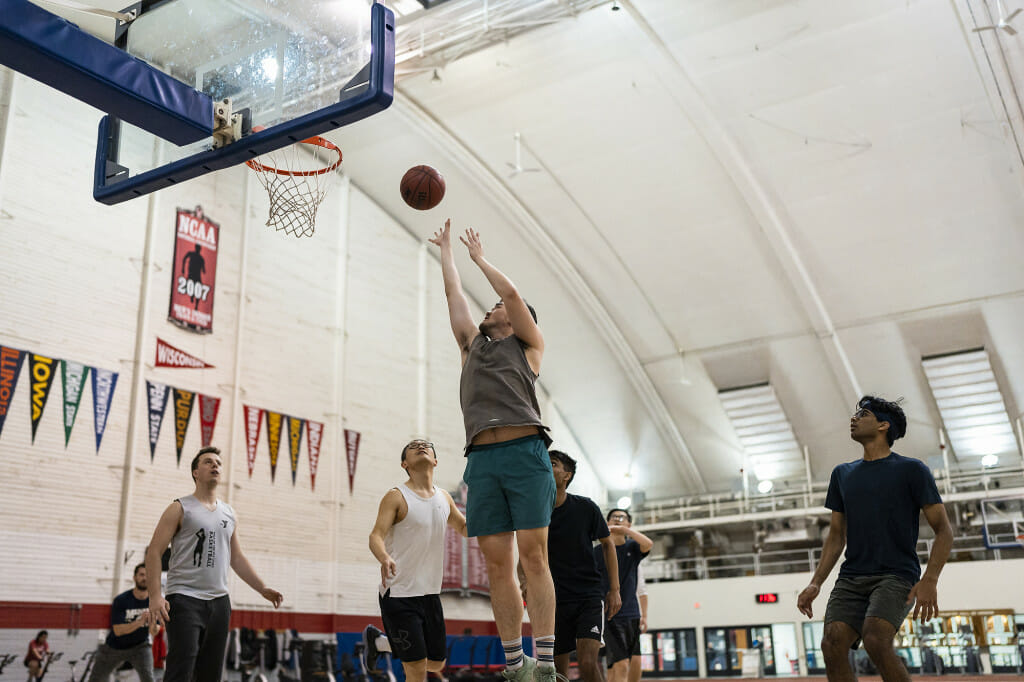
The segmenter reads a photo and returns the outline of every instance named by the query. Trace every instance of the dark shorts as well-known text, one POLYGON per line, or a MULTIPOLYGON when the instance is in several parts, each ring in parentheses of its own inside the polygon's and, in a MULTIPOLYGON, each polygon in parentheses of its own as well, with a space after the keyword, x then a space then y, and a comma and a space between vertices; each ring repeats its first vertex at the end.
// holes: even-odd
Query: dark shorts
POLYGON ((166 624, 166 631, 168 651, 165 665, 164 682, 220 682, 225 658, 231 611, 230 598, 226 596, 208 600, 195 598, 179 594, 172 594, 167 597, 169 608, 169 619, 166 624))
POLYGON ((412 662, 427 659, 431 661, 444 661, 447 655, 446 634, 443 610, 439 595, 430 595, 411 597, 390 597, 390 590, 378 598, 384 627, 394 655, 403 662, 412 662))
POLYGON ((607 667, 610 668, 617 662, 640 655, 640 618, 616 618, 609 621, 605 629, 604 639, 606 648, 607 667))
POLYGON ((564 602, 556 604, 555 623, 555 636, 554 655, 566 654, 576 650, 576 641, 580 639, 591 639, 601 642, 604 631, 605 618, 603 600, 598 598, 588 600, 571 602, 564 602))
MULTIPOLYGON (((905 603, 913 586, 904 578, 891 575, 861 576, 840 577, 837 581, 828 601, 824 621, 826 625, 832 622, 842 622, 850 626, 858 635, 862 634, 865 618, 872 617, 884 619, 899 630, 913 605, 905 603)), ((859 640, 854 643, 853 649, 859 644, 859 640)))
POLYGON ((500 443, 472 446, 467 455, 467 462, 463 478, 468 488, 466 515, 468 536, 474 537, 549 526, 555 498, 555 485, 546 444, 541 435, 533 435, 500 443))

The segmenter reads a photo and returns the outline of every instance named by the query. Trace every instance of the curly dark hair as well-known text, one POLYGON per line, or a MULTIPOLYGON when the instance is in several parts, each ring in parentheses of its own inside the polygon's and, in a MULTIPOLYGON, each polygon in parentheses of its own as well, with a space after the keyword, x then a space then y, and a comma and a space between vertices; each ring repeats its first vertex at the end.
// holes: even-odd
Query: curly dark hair
POLYGON ((899 398, 894 401, 887 401, 877 396, 867 395, 858 400, 857 409, 865 409, 871 412, 879 422, 886 422, 890 424, 886 434, 889 447, 893 445, 895 441, 906 434, 907 420, 901 405, 903 398, 899 398))
POLYGON ((563 468, 566 471, 570 473, 570 477, 566 484, 568 486, 575 477, 577 461, 567 454, 559 450, 553 450, 549 450, 549 456, 560 462, 563 468))

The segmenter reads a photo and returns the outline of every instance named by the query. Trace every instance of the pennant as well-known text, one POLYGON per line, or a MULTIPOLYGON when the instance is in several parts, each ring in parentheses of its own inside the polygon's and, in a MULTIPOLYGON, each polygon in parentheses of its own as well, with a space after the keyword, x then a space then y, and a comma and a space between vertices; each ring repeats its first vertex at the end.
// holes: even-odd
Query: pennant
POLYGON ((171 345, 157 337, 155 366, 159 367, 180 368, 213 368, 214 366, 171 345))
POLYGON ((276 470, 281 433, 283 414, 265 411, 267 419, 268 438, 268 442, 271 464, 271 480, 274 481, 276 470))
POLYGON ((208 447, 212 441, 212 437, 219 409, 220 398, 213 397, 200 394, 199 398, 200 414, 202 447, 208 447))
POLYGON ((289 450, 293 487, 295 484, 303 431, 305 420, 289 416, 287 420, 289 450))
POLYGON ((10 407, 23 362, 28 353, 11 347, 0 346, 0 434, 10 407))
POLYGON ((247 463, 249 476, 251 479, 254 468, 257 452, 257 446, 262 423, 262 409, 243 404, 244 414, 247 454, 247 463))
POLYGON ((170 387, 166 385, 147 381, 147 394, 149 437, 152 463, 155 456, 155 449, 163 419, 170 387))
POLYGON ((96 439, 96 448, 98 452, 103 434, 105 430, 108 416, 118 376, 117 372, 92 367, 91 375, 94 412, 94 427, 96 439))
POLYGON ((318 464, 323 427, 323 423, 307 420, 307 440, 309 459, 311 478, 311 489, 315 491, 315 482, 318 468, 318 464))
POLYGON ((90 368, 80 363, 61 360, 61 368, 63 391, 63 410, 65 437, 65 447, 67 447, 80 403, 85 380, 90 368))
POLYGON ((31 393, 30 397, 31 407, 31 438, 33 443, 54 378, 56 374, 56 359, 32 353, 30 361, 31 393))
POLYGON ((193 408, 195 399, 195 392, 182 390, 177 388, 172 388, 173 396, 175 420, 175 429, 177 462, 180 467, 181 456, 184 445, 185 437, 193 408))
POLYGON ((345 428, 344 432, 347 458, 348 474, 350 486, 350 494, 352 493, 354 485, 354 479, 361 435, 359 432, 345 428))

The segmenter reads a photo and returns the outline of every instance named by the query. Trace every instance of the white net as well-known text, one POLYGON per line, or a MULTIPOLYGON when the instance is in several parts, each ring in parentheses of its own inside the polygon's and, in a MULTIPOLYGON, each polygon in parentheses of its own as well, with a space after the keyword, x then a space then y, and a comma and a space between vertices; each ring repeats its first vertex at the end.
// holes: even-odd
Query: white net
POLYGON ((340 150, 330 142, 320 137, 314 137, 259 157, 247 163, 256 173, 269 198, 269 213, 266 225, 296 237, 310 237, 314 235, 317 211, 332 186, 342 158, 340 150))

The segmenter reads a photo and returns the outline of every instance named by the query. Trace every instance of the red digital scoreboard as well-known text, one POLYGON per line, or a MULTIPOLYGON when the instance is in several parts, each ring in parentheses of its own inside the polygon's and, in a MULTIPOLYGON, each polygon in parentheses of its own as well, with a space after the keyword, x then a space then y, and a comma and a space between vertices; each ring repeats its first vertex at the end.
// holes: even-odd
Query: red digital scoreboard
POLYGON ((755 599, 756 603, 761 604, 772 604, 778 602, 778 593, 760 593, 755 595, 755 599))

